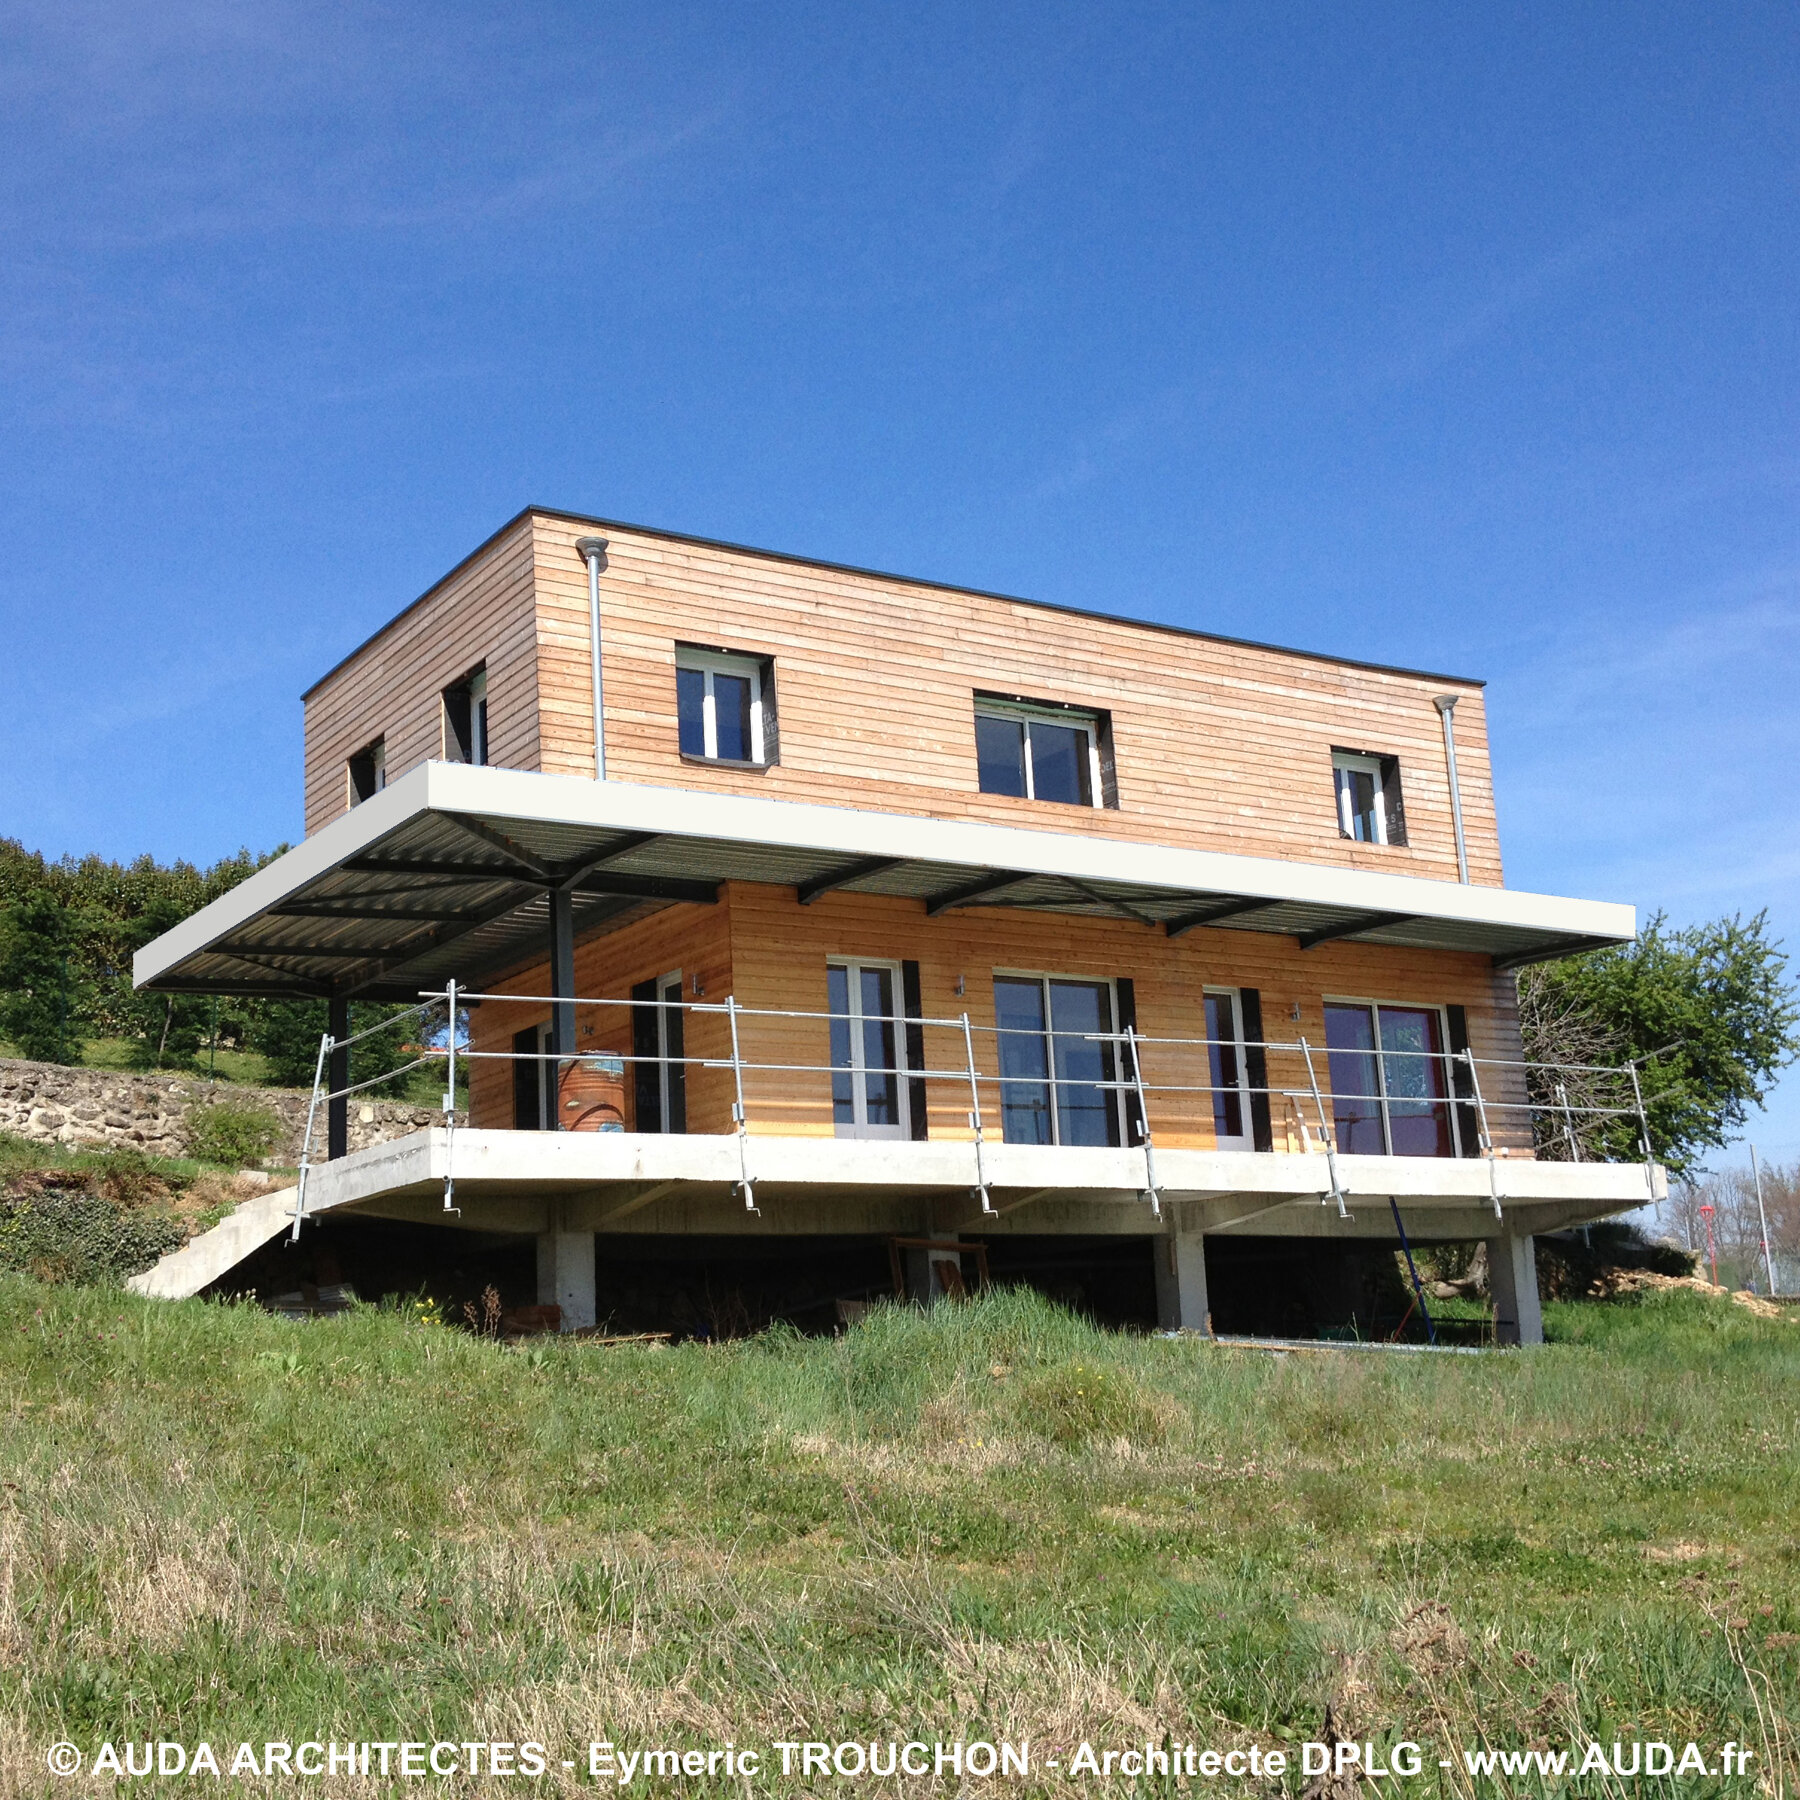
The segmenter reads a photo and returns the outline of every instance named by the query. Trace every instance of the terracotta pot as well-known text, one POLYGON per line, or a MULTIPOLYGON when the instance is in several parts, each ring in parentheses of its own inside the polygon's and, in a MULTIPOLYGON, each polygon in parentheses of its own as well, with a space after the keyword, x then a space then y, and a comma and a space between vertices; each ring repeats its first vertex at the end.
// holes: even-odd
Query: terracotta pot
POLYGON ((559 1085, 559 1129, 578 1131, 625 1131, 625 1066, 622 1058, 612 1054, 592 1054, 580 1057, 565 1066, 559 1085))

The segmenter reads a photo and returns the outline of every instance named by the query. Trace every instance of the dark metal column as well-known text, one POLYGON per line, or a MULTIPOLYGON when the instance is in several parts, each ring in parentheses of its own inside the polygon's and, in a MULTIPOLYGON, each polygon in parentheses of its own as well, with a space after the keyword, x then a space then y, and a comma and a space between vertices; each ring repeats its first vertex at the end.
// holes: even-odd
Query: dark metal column
POLYGON ((333 995, 329 1000, 327 1029, 335 1044, 327 1059, 326 1083, 333 1096, 328 1102, 328 1158, 335 1160, 348 1154, 348 1096, 341 1092, 349 1084, 349 1050, 342 1043, 350 1034, 348 998, 333 995))
MULTIPOLYGON (((557 1003, 552 1006, 551 1031, 551 1051, 556 1058, 572 1058, 575 1051, 574 969, 573 896, 567 888, 552 888, 549 893, 551 937, 550 954, 551 993, 557 1003)), ((563 1064, 559 1061, 547 1066, 549 1113, 554 1122, 553 1128, 561 1129, 560 1077, 563 1064)))

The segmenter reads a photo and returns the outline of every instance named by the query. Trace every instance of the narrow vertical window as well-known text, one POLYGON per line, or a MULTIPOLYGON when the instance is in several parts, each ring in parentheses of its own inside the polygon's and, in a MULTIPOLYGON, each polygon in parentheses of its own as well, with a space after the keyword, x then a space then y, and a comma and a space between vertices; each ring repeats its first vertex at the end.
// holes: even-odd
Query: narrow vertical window
POLYGON ((443 692, 444 750, 446 760, 481 765, 488 763, 488 681, 486 669, 481 667, 443 692))
POLYGON ((899 966, 886 963, 845 962, 828 964, 828 1005, 834 1127, 838 1136, 869 1138, 903 1138, 909 1134, 907 1084, 902 1079, 905 1067, 896 997, 899 987, 899 966))
POLYGON ((372 798, 386 787, 385 741, 378 738, 369 746, 349 759, 347 769, 350 805, 354 806, 372 798))
POLYGON ((1253 1149, 1242 1011, 1237 990, 1207 990, 1204 997, 1209 1056, 1209 1072, 1216 1146, 1221 1149, 1253 1149))

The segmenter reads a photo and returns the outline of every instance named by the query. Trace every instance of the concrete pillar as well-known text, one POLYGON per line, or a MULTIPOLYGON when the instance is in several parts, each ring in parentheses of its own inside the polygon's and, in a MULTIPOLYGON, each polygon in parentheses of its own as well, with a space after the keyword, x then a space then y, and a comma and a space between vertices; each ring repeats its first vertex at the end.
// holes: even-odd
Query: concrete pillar
MULTIPOLYGON (((952 1264, 960 1273, 961 1261, 960 1252, 953 1249, 939 1249, 907 1248, 902 1251, 903 1269, 908 1299, 925 1307, 933 1306, 946 1297, 937 1273, 937 1266, 942 1263, 952 1264)), ((955 1238, 946 1238, 941 1242, 954 1244, 955 1238)))
MULTIPOLYGON (((341 1047, 332 1049, 326 1060, 326 1089, 334 1095, 327 1103, 327 1155, 330 1160, 340 1159, 348 1154, 348 1118, 349 1096, 341 1091, 349 1085, 349 1049, 341 1047)), ((327 1031, 339 1046, 350 1034, 348 998, 334 994, 328 1001, 327 1031)))
POLYGON ((1201 1232, 1179 1230, 1172 1219, 1167 1233, 1153 1241, 1156 1295, 1159 1324, 1163 1330, 1189 1330, 1211 1334, 1211 1327, 1203 1239, 1201 1232))
POLYGON ((1494 1308, 1496 1341, 1501 1344, 1538 1345, 1544 1342, 1541 1309, 1536 1275, 1534 1239, 1530 1233, 1508 1232, 1486 1241, 1491 1294, 1494 1308))
POLYGON ((592 1231, 568 1231, 556 1228, 560 1221, 553 1220, 552 1228, 537 1235, 537 1295, 539 1304, 554 1304, 562 1308, 561 1328, 565 1331, 592 1327, 596 1322, 596 1236, 592 1231))
MULTIPOLYGON (((575 1050, 575 1007, 563 1002, 565 996, 572 1001, 575 993, 574 967, 573 894, 566 888, 552 888, 549 893, 551 994, 559 1001, 552 1006, 550 1051, 557 1058, 573 1058, 575 1050)), ((560 1079, 564 1064, 559 1061, 544 1065, 549 1097, 547 1113, 552 1129, 563 1129, 560 1079)))

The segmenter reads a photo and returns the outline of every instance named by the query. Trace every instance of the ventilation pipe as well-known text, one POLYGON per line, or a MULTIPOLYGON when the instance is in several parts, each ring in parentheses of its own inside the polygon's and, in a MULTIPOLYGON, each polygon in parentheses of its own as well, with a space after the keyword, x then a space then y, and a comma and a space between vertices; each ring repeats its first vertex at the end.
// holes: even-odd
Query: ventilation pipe
POLYGON ((1457 763, 1453 715, 1459 696, 1443 695, 1433 698, 1441 719, 1452 812, 1459 881, 1464 884, 1469 884, 1469 875, 1457 763))
POLYGON ((599 575, 604 564, 607 540, 596 535, 578 539, 574 548, 585 560, 588 572, 593 711, 595 743, 595 778, 601 780, 606 779, 603 721, 604 717, 603 696, 602 651, 599 599, 599 575))

